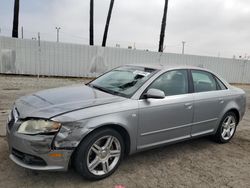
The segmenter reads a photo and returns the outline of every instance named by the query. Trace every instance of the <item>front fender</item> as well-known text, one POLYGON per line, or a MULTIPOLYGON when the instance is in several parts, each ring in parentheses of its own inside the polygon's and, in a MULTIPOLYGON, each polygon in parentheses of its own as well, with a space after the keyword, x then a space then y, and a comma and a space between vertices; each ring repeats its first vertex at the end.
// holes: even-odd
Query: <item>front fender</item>
POLYGON ((138 115, 137 110, 131 110, 127 111, 116 113, 109 114, 83 120, 75 122, 71 122, 63 123, 61 128, 54 140, 54 147, 62 149, 65 148, 76 148, 85 137, 92 132, 97 129, 108 125, 119 126, 125 129, 127 132, 130 138, 130 152, 128 153, 133 153, 136 151, 136 147, 138 119, 138 115))

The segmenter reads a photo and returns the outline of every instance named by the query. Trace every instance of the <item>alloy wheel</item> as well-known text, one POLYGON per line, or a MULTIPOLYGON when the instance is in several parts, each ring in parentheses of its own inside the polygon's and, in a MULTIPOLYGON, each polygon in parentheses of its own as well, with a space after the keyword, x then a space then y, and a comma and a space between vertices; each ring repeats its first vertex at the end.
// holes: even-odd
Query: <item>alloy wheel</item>
POLYGON ((235 131, 236 127, 236 121, 234 116, 230 115, 228 116, 224 119, 224 120, 222 124, 222 128, 221 135, 224 140, 229 140, 233 135, 235 131))
POLYGON ((92 174, 100 176, 104 175, 108 173, 115 168, 120 158, 121 154, 121 145, 119 141, 116 137, 112 136, 104 136, 97 140, 90 148, 88 152, 87 159, 87 165, 88 169, 92 174))

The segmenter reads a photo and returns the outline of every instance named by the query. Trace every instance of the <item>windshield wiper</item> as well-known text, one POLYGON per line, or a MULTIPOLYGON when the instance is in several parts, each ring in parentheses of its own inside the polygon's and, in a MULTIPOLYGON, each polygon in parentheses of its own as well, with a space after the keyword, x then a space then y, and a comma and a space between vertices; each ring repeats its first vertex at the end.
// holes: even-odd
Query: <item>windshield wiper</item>
POLYGON ((132 81, 119 86, 118 87, 124 90, 130 87, 133 87, 138 81, 139 80, 134 80, 132 81))
POLYGON ((122 94, 116 91, 111 90, 95 85, 91 84, 87 84, 91 87, 107 93, 115 95, 124 96, 122 94))
POLYGON ((107 93, 110 93, 109 90, 106 89, 102 87, 91 84, 87 84, 91 87, 107 93))

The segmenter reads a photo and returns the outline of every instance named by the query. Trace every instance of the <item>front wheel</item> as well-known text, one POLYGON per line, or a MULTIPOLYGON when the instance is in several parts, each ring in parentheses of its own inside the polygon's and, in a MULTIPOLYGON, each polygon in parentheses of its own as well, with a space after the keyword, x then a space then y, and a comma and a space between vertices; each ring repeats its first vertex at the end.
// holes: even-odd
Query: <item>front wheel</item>
POLYGON ((112 129, 103 129, 93 133, 83 140, 83 141, 77 149, 74 161, 74 165, 76 169, 83 177, 87 179, 96 180, 104 178, 110 175, 116 170, 120 163, 123 157, 124 153, 124 143, 123 139, 120 134, 116 131, 112 129))
POLYGON ((217 142, 222 143, 226 143, 230 141, 233 137, 235 133, 237 125, 237 120, 236 115, 232 112, 227 112, 223 117, 218 129, 214 137, 217 142))

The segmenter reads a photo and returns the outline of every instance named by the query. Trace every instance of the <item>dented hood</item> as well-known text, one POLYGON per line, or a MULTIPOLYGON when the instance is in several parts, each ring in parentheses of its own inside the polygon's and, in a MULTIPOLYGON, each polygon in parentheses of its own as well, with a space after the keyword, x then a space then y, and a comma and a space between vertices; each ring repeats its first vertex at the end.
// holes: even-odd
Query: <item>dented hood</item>
POLYGON ((120 101, 125 100, 125 98, 117 96, 112 95, 98 90, 82 84, 83 85, 73 85, 73 86, 57 88, 53 89, 45 90, 26 96, 22 97, 15 102, 15 106, 19 114, 19 118, 23 119, 32 117, 39 118, 44 118, 48 119, 69 112, 76 111, 82 109, 91 107, 120 101))

